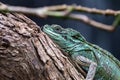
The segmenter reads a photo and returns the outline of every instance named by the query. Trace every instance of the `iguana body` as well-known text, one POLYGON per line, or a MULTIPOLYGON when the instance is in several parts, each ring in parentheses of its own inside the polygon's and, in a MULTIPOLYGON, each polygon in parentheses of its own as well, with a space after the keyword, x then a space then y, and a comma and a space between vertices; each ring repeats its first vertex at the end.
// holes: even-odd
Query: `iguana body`
MULTIPOLYGON (((66 52, 68 52, 74 60, 77 60, 78 56, 84 56, 84 57, 89 59, 94 62, 97 63, 96 71, 94 79, 97 80, 120 80, 120 64, 119 60, 116 59, 112 54, 105 50, 104 50, 101 48, 97 46, 86 41, 82 35, 78 32, 70 28, 66 28, 66 29, 63 28, 58 25, 54 25, 48 26, 50 25, 46 25, 43 27, 43 31, 56 43, 66 52)), ((82 67, 87 70, 88 70, 88 67, 84 67, 86 66, 82 67)), ((87 80, 92 80, 92 78, 90 79, 88 78, 87 80)), ((83 61, 80 58, 81 62, 83 61)))

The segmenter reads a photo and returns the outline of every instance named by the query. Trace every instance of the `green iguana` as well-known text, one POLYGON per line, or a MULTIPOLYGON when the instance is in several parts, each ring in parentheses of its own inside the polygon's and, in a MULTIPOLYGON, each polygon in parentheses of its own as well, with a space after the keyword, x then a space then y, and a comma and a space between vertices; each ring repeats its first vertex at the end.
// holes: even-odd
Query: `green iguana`
POLYGON ((119 60, 115 58, 112 54, 105 50, 97 46, 86 41, 84 37, 78 32, 77 31, 70 28, 66 28, 66 29, 63 28, 58 25, 46 25, 43 27, 43 31, 57 44, 61 47, 64 51, 69 53, 72 59, 76 61, 81 64, 81 63, 83 64, 87 64, 83 66, 83 70, 84 69, 89 72, 87 72, 86 80, 93 80, 94 77, 94 80, 120 80, 120 64, 119 60))

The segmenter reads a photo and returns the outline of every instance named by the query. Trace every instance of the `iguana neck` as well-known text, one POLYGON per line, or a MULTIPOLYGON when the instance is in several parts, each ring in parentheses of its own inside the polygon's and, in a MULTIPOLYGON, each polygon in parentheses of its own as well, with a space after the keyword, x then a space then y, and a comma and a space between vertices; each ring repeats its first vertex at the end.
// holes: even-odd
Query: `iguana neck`
POLYGON ((71 55, 75 53, 76 52, 80 51, 81 50, 89 50, 87 49, 91 50, 90 49, 88 44, 84 44, 88 42, 84 41, 84 42, 81 41, 77 42, 79 41, 75 42, 75 40, 72 41, 70 42, 71 41, 66 41, 66 43, 67 44, 63 45, 59 42, 60 45, 59 45, 63 50, 67 52, 71 55))

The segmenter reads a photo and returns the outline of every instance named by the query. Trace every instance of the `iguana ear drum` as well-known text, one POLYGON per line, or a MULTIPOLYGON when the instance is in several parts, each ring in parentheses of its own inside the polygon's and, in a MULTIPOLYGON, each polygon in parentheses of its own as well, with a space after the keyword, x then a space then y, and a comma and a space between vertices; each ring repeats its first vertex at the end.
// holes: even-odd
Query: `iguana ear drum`
POLYGON ((81 33, 75 30, 70 28, 66 28, 66 30, 69 36, 73 37, 72 38, 84 41, 86 41, 86 39, 80 34, 81 33))
POLYGON ((79 35, 79 32, 76 31, 70 28, 66 28, 67 33, 72 37, 72 36, 79 35))

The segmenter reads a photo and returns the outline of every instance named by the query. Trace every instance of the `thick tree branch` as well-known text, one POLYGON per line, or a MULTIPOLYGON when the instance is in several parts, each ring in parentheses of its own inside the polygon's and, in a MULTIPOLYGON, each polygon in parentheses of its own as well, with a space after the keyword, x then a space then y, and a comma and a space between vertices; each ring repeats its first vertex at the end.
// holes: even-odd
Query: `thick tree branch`
POLYGON ((78 66, 79 69, 76 68, 73 61, 61 51, 59 47, 53 43, 51 39, 44 33, 41 30, 33 21, 23 15, 18 14, 14 13, 0 13, 0 80, 84 80, 83 74, 85 75, 85 72, 83 73, 83 70, 78 66), (81 73, 82 70, 82 75, 81 73))

